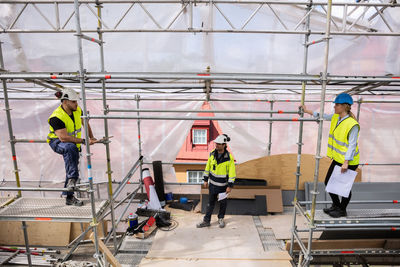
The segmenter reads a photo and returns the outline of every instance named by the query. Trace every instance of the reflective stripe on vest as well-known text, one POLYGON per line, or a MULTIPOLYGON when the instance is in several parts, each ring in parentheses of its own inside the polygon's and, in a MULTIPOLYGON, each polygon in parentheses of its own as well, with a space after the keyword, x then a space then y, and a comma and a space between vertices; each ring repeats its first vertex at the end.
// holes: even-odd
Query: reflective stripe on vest
POLYGON ((229 183, 228 182, 224 183, 220 183, 212 180, 213 179, 209 179, 209 183, 210 183, 217 186, 225 186, 229 183))
MULTIPOLYGON (((349 145, 348 142, 348 136, 350 131, 354 126, 359 125, 357 121, 351 117, 345 119, 338 124, 339 118, 339 114, 334 114, 332 117, 329 134, 327 156, 340 163, 344 163, 347 150, 349 145)), ((358 141, 357 143, 353 160, 349 161, 349 165, 359 165, 359 154, 358 141)))
MULTIPOLYGON (((62 121, 65 125, 66 127, 67 133, 69 136, 73 136, 77 138, 81 138, 82 127, 81 118, 82 112, 80 107, 78 106, 76 111, 73 112, 74 120, 73 122, 71 118, 63 109, 62 110, 61 104, 50 116, 48 120, 49 123, 50 118, 56 117, 62 121)), ((47 141, 48 143, 52 140, 58 138, 54 130, 50 124, 49 129, 49 133, 47 137, 47 141)), ((79 150, 81 146, 81 144, 76 144, 79 150)))

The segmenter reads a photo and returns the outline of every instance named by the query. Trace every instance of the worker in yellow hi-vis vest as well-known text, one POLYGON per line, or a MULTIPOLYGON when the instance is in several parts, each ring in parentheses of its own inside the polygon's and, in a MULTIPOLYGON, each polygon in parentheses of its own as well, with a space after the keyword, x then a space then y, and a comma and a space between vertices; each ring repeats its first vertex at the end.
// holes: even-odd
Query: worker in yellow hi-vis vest
POLYGON ((203 177, 204 183, 204 187, 209 188, 209 199, 205 217, 204 215, 203 221, 197 224, 197 228, 208 227, 210 226, 211 216, 217 199, 220 203, 220 207, 218 215, 218 223, 220 228, 225 227, 224 217, 225 215, 227 204, 227 194, 229 194, 233 188, 236 176, 235 163, 232 154, 227 151, 227 143, 231 140, 225 133, 217 137, 214 141, 216 144, 216 148, 211 152, 207 162, 203 177), (225 195, 222 198, 220 194, 225 195))
MULTIPOLYGON (((331 121, 328 142, 327 156, 333 160, 328 170, 325 180, 325 185, 327 185, 334 168, 336 165, 341 166, 341 171, 342 173, 347 171, 347 169, 356 170, 359 164, 360 153, 359 155, 358 141, 360 126, 354 114, 350 111, 353 100, 349 94, 345 93, 340 93, 335 99, 335 114, 329 115, 324 114, 323 118, 331 121)), ((338 195, 331 193, 330 194, 333 203, 331 207, 322 209, 324 212, 335 218, 347 216, 346 208, 350 201, 351 197, 351 191, 347 198, 342 196, 341 202, 338 195)), ((315 117, 319 117, 319 113, 307 110, 306 106, 302 106, 304 112, 314 116, 315 117)))
MULTIPOLYGON (((77 102, 79 98, 78 94, 72 89, 67 88, 62 91, 55 94, 57 98, 61 99, 61 105, 53 111, 48 120, 49 126, 49 133, 47 137, 47 142, 53 150, 55 152, 62 155, 64 159, 66 174, 66 178, 64 187, 68 189, 68 192, 63 192, 66 196, 66 205, 82 206, 83 202, 75 197, 73 191, 79 176, 78 162, 79 164, 79 153, 81 150, 81 144, 85 144, 85 139, 81 138, 81 131, 83 123, 82 117, 82 111, 77 102)), ((95 143, 97 139, 93 135, 90 125, 88 124, 88 130, 90 139, 89 144, 91 145, 95 143)))

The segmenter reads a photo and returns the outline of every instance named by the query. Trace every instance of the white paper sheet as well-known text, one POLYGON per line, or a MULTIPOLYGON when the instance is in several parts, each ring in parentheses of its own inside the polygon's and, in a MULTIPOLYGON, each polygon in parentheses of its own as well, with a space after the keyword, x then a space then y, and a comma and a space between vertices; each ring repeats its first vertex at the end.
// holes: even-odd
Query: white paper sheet
POLYGON ((326 188, 327 192, 336 194, 341 196, 348 197, 350 192, 356 176, 357 176, 357 172, 349 169, 344 173, 341 173, 341 167, 339 166, 335 166, 326 188))
POLYGON ((224 193, 219 193, 218 196, 218 201, 220 201, 228 197, 229 193, 223 192, 224 193))

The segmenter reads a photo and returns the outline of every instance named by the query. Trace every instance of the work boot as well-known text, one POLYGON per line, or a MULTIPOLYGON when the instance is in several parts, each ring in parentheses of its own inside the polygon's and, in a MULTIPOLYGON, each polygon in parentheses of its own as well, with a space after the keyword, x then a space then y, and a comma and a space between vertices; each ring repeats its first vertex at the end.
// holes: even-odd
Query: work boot
POLYGON ((71 196, 67 196, 66 201, 66 205, 82 206, 83 206, 84 202, 80 200, 74 197, 76 196, 72 195, 71 196))
POLYGON ((219 226, 220 228, 224 228, 225 227, 225 223, 223 218, 219 218, 218 221, 219 226))
POLYGON ((334 218, 345 217, 347 216, 347 213, 345 209, 342 209, 338 207, 337 207, 332 211, 327 214, 334 218))
POLYGON ((323 211, 325 213, 329 215, 329 213, 336 209, 336 207, 333 203, 332 206, 328 208, 324 208, 323 211))
POLYGON ((73 178, 69 178, 67 184, 66 188, 67 188, 68 191, 74 191, 76 188, 76 183, 77 179, 73 178))
POLYGON ((199 223, 195 226, 198 228, 209 227, 210 226, 210 222, 207 222, 203 221, 199 223))

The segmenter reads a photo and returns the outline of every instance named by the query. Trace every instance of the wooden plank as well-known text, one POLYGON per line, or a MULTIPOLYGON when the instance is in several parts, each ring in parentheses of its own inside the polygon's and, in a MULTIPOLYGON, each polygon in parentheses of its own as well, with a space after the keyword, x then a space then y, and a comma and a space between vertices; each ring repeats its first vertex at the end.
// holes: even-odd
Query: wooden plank
MULTIPOLYGON (((72 241, 82 233, 81 223, 76 222, 72 222, 74 223, 71 223, 70 239, 70 243, 72 241)), ((107 221, 103 220, 103 222, 98 224, 97 228, 97 232, 99 237, 104 237, 103 228, 107 234, 107 221)), ((83 228, 83 232, 89 225, 89 223, 82 223, 83 228)), ((84 239, 86 240, 90 239, 90 232, 89 232, 85 235, 84 239)))
MULTIPOLYGON (((70 228, 71 230, 71 223, 67 222, 26 222, 27 226, 28 238, 30 245, 37 246, 65 246, 69 244, 70 228), (56 236, 58 238, 53 238, 56 236)), ((21 246, 25 245, 24 237, 22 227, 22 222, 1 221, 0 224, 0 244, 7 245, 16 245, 21 246)))
POLYGON ((387 249, 400 249, 400 239, 387 239, 389 240, 385 240, 384 247, 382 248, 387 249))
MULTIPOLYGON (((353 249, 376 248, 383 248, 386 240, 384 239, 350 239, 348 240, 318 240, 312 241, 312 249, 315 250, 338 249, 353 249)), ((294 250, 300 250, 299 246, 296 241, 294 245, 294 250)), ((289 251, 290 247, 290 239, 286 244, 286 250, 289 251)), ((307 247, 307 241, 304 241, 305 246, 307 247)))
POLYGON ((150 228, 149 226, 149 230, 143 233, 141 233, 139 232, 134 235, 136 238, 140 239, 144 239, 146 238, 157 228, 155 222, 150 228))
MULTIPOLYGON (((122 267, 122 266, 114 256, 104 243, 99 239, 98 240, 99 250, 103 253, 104 253, 108 262, 109 263, 114 267, 122 267)), ((95 241, 94 239, 94 235, 93 231, 90 235, 90 238, 94 244, 95 241)))
MULTIPOLYGON (((268 186, 279 186, 283 190, 294 190, 295 186, 296 178, 295 174, 297 165, 297 154, 281 154, 279 155, 275 155, 263 157, 245 162, 236 166, 236 173, 238 178, 253 179, 259 179, 266 180, 268 186)), ((299 188, 300 190, 304 190, 304 182, 312 181, 314 180, 315 156, 308 154, 301 154, 301 172, 299 188)), ((331 159, 325 157, 320 160, 320 167, 318 180, 322 182, 325 180, 326 173, 331 163, 331 159)), ((358 174, 355 181, 357 182, 361 181, 361 170, 357 169, 358 174)))
POLYGON ((168 259, 165 258, 161 259, 155 258, 151 258, 145 257, 140 263, 139 267, 163 267, 167 266, 182 267, 188 267, 186 266, 195 267, 207 267, 211 266, 226 267, 242 267, 246 266, 257 267, 266 267, 264 266, 273 267, 293 267, 289 260, 280 260, 262 259, 258 260, 250 259, 247 260, 243 259, 217 259, 219 258, 205 259, 168 259))

